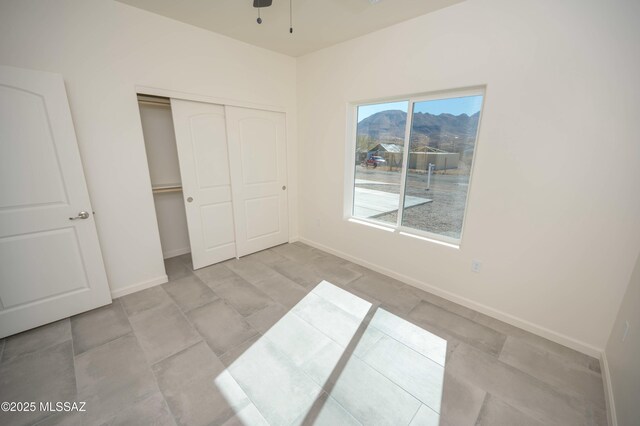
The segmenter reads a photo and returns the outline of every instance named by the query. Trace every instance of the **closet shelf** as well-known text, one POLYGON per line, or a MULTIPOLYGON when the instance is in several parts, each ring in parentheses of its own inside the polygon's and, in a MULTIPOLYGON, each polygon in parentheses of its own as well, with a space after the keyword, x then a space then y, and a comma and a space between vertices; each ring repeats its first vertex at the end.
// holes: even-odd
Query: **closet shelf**
POLYGON ((166 185, 156 185, 152 186, 152 191, 154 194, 159 193, 180 192, 182 191, 182 186, 179 184, 170 184, 166 185))

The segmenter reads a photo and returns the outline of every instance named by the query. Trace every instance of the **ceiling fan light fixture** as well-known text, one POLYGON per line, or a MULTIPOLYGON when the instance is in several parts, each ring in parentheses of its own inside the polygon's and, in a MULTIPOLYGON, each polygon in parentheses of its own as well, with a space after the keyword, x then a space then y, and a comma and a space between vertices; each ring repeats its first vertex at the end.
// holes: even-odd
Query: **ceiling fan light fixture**
POLYGON ((293 34, 292 14, 292 0, 290 0, 290 24, 289 33, 292 34, 293 34))
MULTIPOLYGON (((262 19, 260 15, 260 9, 264 7, 268 7, 272 5, 272 0, 253 0, 253 7, 258 9, 258 16, 257 21, 256 19, 257 24, 262 24, 262 19)), ((289 33, 293 35, 293 31, 292 6, 292 0, 290 0, 290 6, 289 10, 290 14, 290 22, 289 33)))

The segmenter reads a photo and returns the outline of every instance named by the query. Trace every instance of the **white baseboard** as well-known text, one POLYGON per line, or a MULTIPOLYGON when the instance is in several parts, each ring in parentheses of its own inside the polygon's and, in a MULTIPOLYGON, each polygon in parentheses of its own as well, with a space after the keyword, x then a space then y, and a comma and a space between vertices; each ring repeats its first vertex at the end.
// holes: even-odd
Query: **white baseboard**
POLYGON ((163 259, 166 259, 182 255, 188 253, 191 251, 190 247, 183 247, 185 248, 176 249, 163 252, 163 259))
POLYGON ((114 299, 133 293, 168 282, 168 277, 166 274, 150 280, 134 284, 117 290, 111 291, 111 295, 113 299, 114 299))
POLYGON ((431 293, 509 324, 585 354, 599 359, 604 350, 586 343, 514 316, 434 286, 369 262, 323 245, 300 236, 299 241, 306 244, 350 261, 403 282, 417 288, 431 293))
POLYGON ((609 426, 616 426, 618 425, 615 406, 614 401, 614 397, 611 380, 609 367, 606 355, 606 352, 602 352, 600 359, 600 364, 601 370, 605 393, 605 399, 607 411, 607 418, 609 426))

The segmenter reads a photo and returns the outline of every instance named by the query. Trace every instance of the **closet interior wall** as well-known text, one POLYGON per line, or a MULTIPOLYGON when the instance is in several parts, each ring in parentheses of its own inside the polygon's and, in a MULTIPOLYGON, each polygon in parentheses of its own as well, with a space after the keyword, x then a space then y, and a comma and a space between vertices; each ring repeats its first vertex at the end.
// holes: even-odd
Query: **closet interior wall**
POLYGON ((163 255, 165 259, 181 255, 190 252, 190 247, 177 150, 171 107, 169 99, 139 95, 138 100, 148 164, 154 197, 155 207, 163 255))

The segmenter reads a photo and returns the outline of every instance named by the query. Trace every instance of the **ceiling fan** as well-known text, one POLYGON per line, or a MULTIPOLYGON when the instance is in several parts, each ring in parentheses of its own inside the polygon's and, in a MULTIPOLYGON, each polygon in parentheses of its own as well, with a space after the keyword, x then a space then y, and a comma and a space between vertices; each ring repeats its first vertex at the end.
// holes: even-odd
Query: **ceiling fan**
MULTIPOLYGON (((260 24, 263 22, 261 17, 260 14, 260 9, 266 7, 268 7, 272 5, 272 0, 253 0, 253 7, 258 9, 258 14, 257 23, 260 24)), ((293 32, 292 19, 292 0, 290 0, 290 26, 289 31, 292 35, 293 32)))

